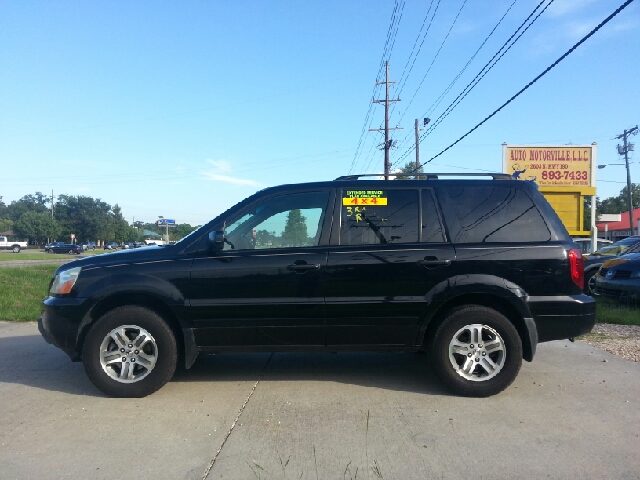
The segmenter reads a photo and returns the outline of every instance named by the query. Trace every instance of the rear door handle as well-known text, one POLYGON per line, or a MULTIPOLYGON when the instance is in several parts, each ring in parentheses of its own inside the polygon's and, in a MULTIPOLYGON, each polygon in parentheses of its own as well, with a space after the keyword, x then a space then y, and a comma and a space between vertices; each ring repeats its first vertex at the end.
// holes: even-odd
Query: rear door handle
POLYGON ((426 267, 426 268, 439 266, 443 265, 447 266, 451 264, 451 260, 447 259, 440 260, 436 257, 430 256, 428 256, 424 258, 424 259, 417 262, 418 265, 426 267))
POLYGON ((296 264, 288 265, 287 268, 289 270, 300 273, 303 273, 310 270, 317 270, 321 267, 320 266, 319 264, 308 264, 304 263, 304 264, 300 263, 302 264, 296 264))

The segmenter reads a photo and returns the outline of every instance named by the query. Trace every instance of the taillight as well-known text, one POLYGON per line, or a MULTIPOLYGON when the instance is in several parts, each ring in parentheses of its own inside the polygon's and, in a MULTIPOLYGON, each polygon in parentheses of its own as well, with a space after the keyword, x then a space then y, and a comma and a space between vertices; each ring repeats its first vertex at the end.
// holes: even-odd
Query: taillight
POLYGON ((571 279, 581 290, 584 289, 584 260, 580 249, 571 249, 568 253, 569 264, 570 272, 571 279))

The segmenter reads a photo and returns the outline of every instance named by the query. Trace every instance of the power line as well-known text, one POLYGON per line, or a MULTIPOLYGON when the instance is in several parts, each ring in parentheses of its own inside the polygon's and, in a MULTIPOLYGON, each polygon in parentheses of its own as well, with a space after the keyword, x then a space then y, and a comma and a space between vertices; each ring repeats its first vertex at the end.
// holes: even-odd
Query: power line
MULTIPOLYGON (((395 43, 395 36, 398 30, 397 26, 401 19, 405 3, 405 0, 396 0, 393 9, 385 43, 377 75, 378 78, 382 73, 385 62, 395 43), (400 6, 400 16, 397 15, 400 6), (389 48, 390 42, 392 45, 390 50, 389 48), (395 35, 394 32, 394 26, 395 28, 395 35)), ((370 103, 364 122, 356 150, 349 171, 350 174, 354 167, 361 150, 360 150, 368 128, 371 124, 373 119, 371 116, 373 109, 373 103, 370 103)), ((375 84, 371 95, 372 101, 375 96, 379 85, 375 84)))
MULTIPOLYGON (((484 40, 483 40, 478 48, 442 93, 438 97, 427 110, 427 112, 421 116, 423 117, 428 117, 431 112, 441 103, 444 98, 451 90, 456 83, 487 42, 488 41, 518 0, 514 0, 511 4, 484 40)), ((399 148, 403 148, 407 142, 410 135, 406 135, 400 143, 399 148)), ((403 118, 407 110, 406 108, 401 118, 403 118)), ((394 163, 396 164, 401 160, 399 160, 394 163)), ((515 35, 519 29, 513 34, 515 35)))
POLYGON ((430 162, 444 153, 461 141, 478 128, 494 116, 534 84, 573 52, 581 45, 598 31, 626 7, 635 0, 627 0, 611 14, 560 57, 514 95, 479 123, 447 147, 424 163, 425 164, 430 162))

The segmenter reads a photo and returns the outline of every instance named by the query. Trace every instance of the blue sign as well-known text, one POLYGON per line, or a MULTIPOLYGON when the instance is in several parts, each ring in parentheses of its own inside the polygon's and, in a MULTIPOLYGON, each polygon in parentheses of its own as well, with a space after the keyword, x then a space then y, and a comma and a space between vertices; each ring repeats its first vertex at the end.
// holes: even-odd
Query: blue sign
POLYGON ((163 226, 175 226, 175 220, 171 219, 159 219, 158 221, 158 225, 163 226))

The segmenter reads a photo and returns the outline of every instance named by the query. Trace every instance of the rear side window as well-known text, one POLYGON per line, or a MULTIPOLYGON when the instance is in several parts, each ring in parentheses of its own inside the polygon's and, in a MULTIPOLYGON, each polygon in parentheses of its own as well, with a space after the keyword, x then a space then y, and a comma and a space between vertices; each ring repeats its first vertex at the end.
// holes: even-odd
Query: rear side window
POLYGON ((453 241, 457 243, 528 242, 542 242, 551 240, 551 234, 543 217, 531 199, 524 191, 515 188, 484 186, 474 186, 470 187, 456 187, 447 189, 461 225, 461 229, 453 241))
POLYGON ((419 225, 418 190, 386 190, 382 191, 360 190, 344 190, 341 199, 342 205, 340 239, 341 245, 381 244, 417 242, 419 237, 419 225))

